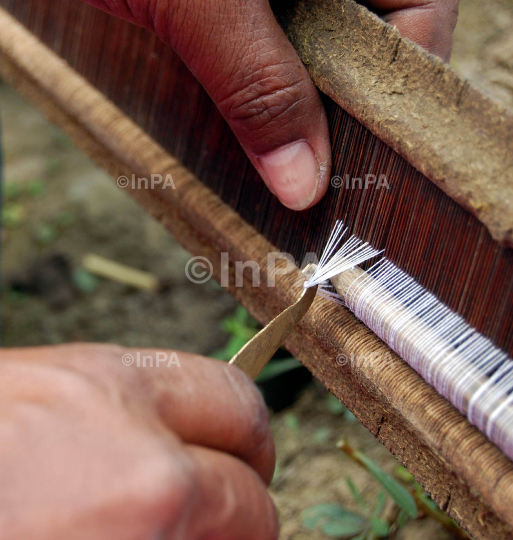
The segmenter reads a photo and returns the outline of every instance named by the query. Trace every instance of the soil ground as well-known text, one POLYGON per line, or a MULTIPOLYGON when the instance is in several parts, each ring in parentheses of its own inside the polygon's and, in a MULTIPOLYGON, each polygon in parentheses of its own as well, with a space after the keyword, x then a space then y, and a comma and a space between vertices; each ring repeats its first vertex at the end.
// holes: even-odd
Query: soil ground
MULTIPOLYGON (((4 84, 0 84, 0 105, 3 133, 5 187, 2 241, 2 345, 9 346, 52 344, 74 341, 112 342, 128 346, 167 348, 209 355, 224 345, 229 337, 220 328, 221 321, 235 310, 236 302, 213 282, 195 286, 185 278, 184 267, 190 256, 131 199, 72 145, 64 135, 45 120, 42 115, 4 84), (143 293, 108 280, 91 280, 78 270, 86 253, 94 253, 156 275, 166 286, 157 294, 143 293), (25 293, 13 292, 12 284, 25 289, 25 293)), ((303 510, 320 503, 339 503, 354 511, 358 508, 346 482, 349 475, 368 501, 374 500, 378 488, 370 475, 336 449, 335 442, 341 435, 392 474, 398 462, 351 415, 334 412, 325 390, 312 383, 293 407, 271 416, 277 444, 278 468, 271 490, 280 512, 283 540, 324 539, 323 533, 310 531, 303 526, 300 515, 303 510)), ((461 5, 452 61, 454 68, 492 98, 513 109, 513 2, 509 0, 464 0, 461 5)), ((408 523, 395 537, 410 540, 427 538, 441 540, 453 538, 452 534, 429 517, 408 523)))

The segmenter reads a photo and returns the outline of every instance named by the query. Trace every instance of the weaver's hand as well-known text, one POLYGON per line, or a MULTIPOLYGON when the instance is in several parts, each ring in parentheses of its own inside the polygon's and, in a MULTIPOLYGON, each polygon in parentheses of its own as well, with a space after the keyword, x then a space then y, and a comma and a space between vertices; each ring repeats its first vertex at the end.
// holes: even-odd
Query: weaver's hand
MULTIPOLYGON (((276 513, 265 486, 274 471, 274 446, 267 422, 267 412, 257 389, 242 372, 224 363, 178 352, 179 368, 170 353, 160 352, 160 367, 136 367, 136 351, 93 344, 26 349, 7 349, 0 352, 0 540, 166 540, 273 540, 277 538, 276 513)), ((141 356, 152 355, 157 360, 155 351, 141 351, 141 356)))
POLYGON ((385 21, 397 27, 403 37, 407 37, 427 50, 448 62, 451 54, 453 32, 457 21, 459 0, 367 0, 363 2, 383 17, 385 21))
MULTIPOLYGON (((174 48, 211 96, 228 122, 247 154, 269 188, 285 206, 295 210, 302 210, 318 202, 328 187, 331 164, 331 152, 326 116, 315 88, 306 70, 274 17, 267 0, 85 0, 97 7, 155 31, 160 38, 174 48)), ((387 21, 396 25, 400 32, 443 58, 449 58, 453 28, 456 22, 457 0, 368 0, 368 5, 379 10, 387 21)))

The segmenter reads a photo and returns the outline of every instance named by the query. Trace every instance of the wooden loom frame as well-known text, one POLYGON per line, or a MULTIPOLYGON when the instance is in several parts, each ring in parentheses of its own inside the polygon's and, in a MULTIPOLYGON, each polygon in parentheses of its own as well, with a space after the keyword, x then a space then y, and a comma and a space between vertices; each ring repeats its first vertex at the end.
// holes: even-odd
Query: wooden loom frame
MULTIPOLYGON (((320 381, 349 407, 369 430, 412 472, 437 503, 476 537, 500 539, 513 538, 513 464, 444 399, 349 312, 319 298, 285 345, 305 364, 320 381), (336 359, 341 354, 362 358, 373 356, 375 362, 356 361, 353 365, 338 366, 336 359), (398 361, 381 360, 384 352, 398 361)), ((228 290, 264 324, 296 299, 298 291, 292 287, 299 275, 299 270, 285 276, 277 276, 275 288, 266 287, 266 255, 277 250, 137 126, 88 83, 4 11, 0 9, 0 74, 39 108, 54 122, 65 130, 79 147, 115 178, 120 175, 146 177, 152 174, 172 174, 177 190, 134 190, 130 193, 193 254, 206 256, 213 262, 215 278, 221 277, 220 252, 228 252, 230 261, 230 272, 233 277, 233 262, 251 260, 259 262, 264 285, 259 290, 252 287, 250 278, 245 275, 243 288, 234 288, 232 279, 228 290)))

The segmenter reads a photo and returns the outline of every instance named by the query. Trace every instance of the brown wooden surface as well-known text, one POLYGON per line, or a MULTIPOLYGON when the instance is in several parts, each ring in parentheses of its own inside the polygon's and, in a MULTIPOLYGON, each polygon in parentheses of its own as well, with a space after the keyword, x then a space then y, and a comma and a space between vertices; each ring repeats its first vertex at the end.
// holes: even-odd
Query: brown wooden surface
POLYGON ((491 101, 458 76, 446 63, 428 53, 407 39, 402 39, 398 31, 352 0, 276 0, 277 10, 282 24, 317 86, 440 187, 484 223, 497 241, 513 247, 513 114, 502 106, 491 101))
MULTIPOLYGON (((513 464, 496 448, 347 310, 322 299, 318 299, 287 342, 288 348, 338 397, 342 399, 371 432, 399 458, 433 496, 434 500, 478 539, 513 539, 513 464), (343 362, 352 356, 354 361, 343 362)), ((177 190, 134 190, 131 194, 191 252, 208 257, 213 263, 215 277, 220 278, 220 252, 229 253, 231 279, 229 289, 263 324, 275 316, 297 297, 300 274, 298 268, 286 276, 276 276, 276 287, 268 287, 266 256, 277 249, 130 120, 0 9, 0 69, 2 76, 41 108, 50 119, 65 129, 79 146, 115 177, 121 174, 147 176, 151 173, 172 174, 177 190), (251 287, 251 276, 245 275, 243 288, 233 286, 234 261, 256 260, 261 267, 262 288, 251 287)))
MULTIPOLYGON (((367 174, 386 174, 390 190, 331 188, 320 204, 306 212, 296 213, 286 209, 267 191, 210 99, 173 52, 149 32, 113 18, 77 0, 0 0, 5 7, 105 95, 207 185, 273 244, 301 261, 307 251, 320 253, 335 220, 343 219, 354 233, 379 248, 385 248, 387 257, 416 279, 500 347, 513 355, 513 250, 501 248, 477 219, 471 216, 395 152, 326 96, 325 100, 333 139, 334 161, 333 175, 362 178, 367 174)), ((480 163, 485 152, 479 150, 468 156, 469 163, 480 163)), ((387 115, 395 116, 395 101, 387 101, 387 115)), ((434 118, 444 118, 448 108, 442 103, 438 112, 434 118)), ((352 86, 354 102, 361 104, 361 97, 352 86)), ((369 47, 376 42, 372 33, 367 33, 369 47)), ((355 53, 361 58, 363 51, 361 42, 355 53)), ((291 2, 277 2, 287 7, 291 2)), ((465 119, 465 109, 458 112, 465 119)), ((397 115, 405 113, 400 106, 397 115)), ((435 61, 436 70, 443 71, 435 61)))

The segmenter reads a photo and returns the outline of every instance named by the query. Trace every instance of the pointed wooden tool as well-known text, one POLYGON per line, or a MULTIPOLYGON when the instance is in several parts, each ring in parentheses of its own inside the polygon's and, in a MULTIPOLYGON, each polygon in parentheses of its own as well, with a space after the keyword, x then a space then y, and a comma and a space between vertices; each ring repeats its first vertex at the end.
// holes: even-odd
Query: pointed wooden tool
MULTIPOLYGON (((240 368, 250 377, 254 380, 259 374, 305 314, 310 307, 316 295, 317 290, 317 286, 304 290, 300 298, 293 304, 276 317, 248 342, 244 346, 231 360, 230 363, 240 368)), ((305 275, 309 268, 308 266, 304 271, 305 275)))

